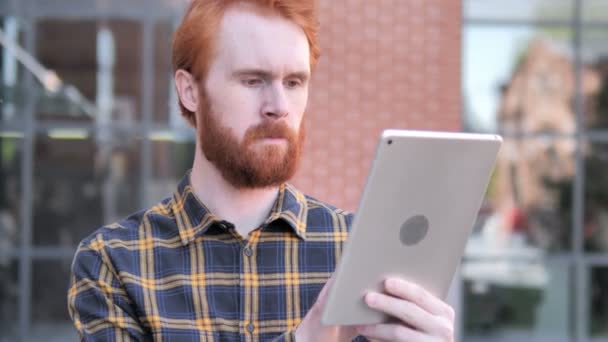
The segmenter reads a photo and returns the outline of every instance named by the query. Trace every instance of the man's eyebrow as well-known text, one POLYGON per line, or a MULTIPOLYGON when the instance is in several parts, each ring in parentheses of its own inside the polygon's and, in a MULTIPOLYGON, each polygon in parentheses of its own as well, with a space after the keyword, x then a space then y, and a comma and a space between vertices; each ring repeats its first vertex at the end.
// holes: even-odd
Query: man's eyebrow
POLYGON ((251 68, 253 69, 240 69, 233 72, 233 75, 238 77, 239 76, 250 76, 269 77, 273 75, 269 72, 261 69, 255 69, 251 68))
MULTIPOLYGON (((271 72, 266 70, 260 69, 250 68, 252 69, 240 69, 233 72, 233 76, 237 77, 244 76, 257 76, 263 78, 273 78, 275 75, 271 72)), ((287 78, 297 78, 301 80, 308 80, 310 76, 309 72, 305 71, 299 71, 295 72, 290 72, 287 76, 287 78)))
POLYGON ((310 76, 309 72, 305 71, 300 71, 296 72, 293 72, 288 74, 288 78, 290 78, 294 77, 304 81, 308 80, 310 77, 310 76))

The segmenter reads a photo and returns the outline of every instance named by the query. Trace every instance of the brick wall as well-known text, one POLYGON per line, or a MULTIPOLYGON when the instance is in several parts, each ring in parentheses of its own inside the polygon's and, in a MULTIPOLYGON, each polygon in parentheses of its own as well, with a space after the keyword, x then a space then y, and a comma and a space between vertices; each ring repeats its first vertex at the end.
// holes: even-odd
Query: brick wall
POLYGON ((321 28, 320 35, 322 55, 313 78, 310 100, 306 116, 307 140, 301 167, 293 182, 307 193, 350 211, 356 209, 380 132, 386 128, 398 128, 457 131, 461 128, 460 75, 460 52, 461 0, 319 0, 321 28))

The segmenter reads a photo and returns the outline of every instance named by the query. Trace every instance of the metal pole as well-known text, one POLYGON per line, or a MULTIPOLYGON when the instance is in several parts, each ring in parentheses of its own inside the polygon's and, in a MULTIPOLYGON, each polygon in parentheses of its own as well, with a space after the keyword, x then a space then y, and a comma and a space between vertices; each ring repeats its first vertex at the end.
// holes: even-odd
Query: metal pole
POLYGON ((581 17, 582 9, 582 5, 581 0, 577 0, 574 5, 573 22, 573 48, 574 52, 573 57, 574 64, 575 86, 576 149, 575 158, 576 165, 575 172, 575 177, 573 185, 573 212, 571 225, 572 229, 572 249, 574 258, 573 271, 575 276, 574 289, 574 303, 575 307, 572 319, 574 326, 574 340, 580 342, 587 340, 588 324, 588 278, 587 266, 584 260, 584 247, 583 228, 584 174, 585 170, 584 159, 581 147, 581 141, 584 136, 583 118, 584 108, 584 100, 582 90, 582 61, 581 57, 582 37, 581 17))
MULTIPOLYGON (((33 230, 32 228, 33 214, 33 170, 35 139, 35 122, 34 113, 37 97, 35 93, 26 103, 23 112, 25 127, 23 146, 22 169, 22 174, 21 185, 22 189, 21 206, 21 234, 19 260, 19 287, 20 291, 18 303, 19 339, 26 342, 30 329, 31 313, 32 277, 32 265, 31 254, 33 230)), ((33 18, 26 24, 25 35, 25 45, 28 52, 33 55, 35 50, 36 32, 36 23, 33 18)), ((24 74, 24 83, 25 89, 34 89, 34 81, 31 73, 24 74)))
POLYGON ((148 17, 143 19, 142 48, 142 56, 141 83, 142 91, 141 95, 142 107, 142 143, 140 173, 140 193, 139 203, 140 207, 148 206, 148 195, 146 191, 147 187, 151 180, 152 157, 151 142, 149 138, 152 122, 154 83, 154 21, 154 17, 148 17))

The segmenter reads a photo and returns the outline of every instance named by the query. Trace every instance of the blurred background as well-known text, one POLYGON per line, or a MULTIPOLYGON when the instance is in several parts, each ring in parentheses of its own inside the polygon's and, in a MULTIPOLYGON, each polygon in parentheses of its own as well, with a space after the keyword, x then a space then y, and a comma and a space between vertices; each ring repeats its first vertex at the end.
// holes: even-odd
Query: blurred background
MULTIPOLYGON (((460 341, 608 341, 608 0, 319 0, 322 56, 314 76, 306 122, 308 133, 303 163, 294 183, 308 193, 350 210, 355 210, 380 130, 388 127, 417 129, 499 133, 506 139, 457 278, 456 297, 460 341)), ((65 306, 71 259, 79 241, 98 227, 168 197, 193 160, 194 132, 179 115, 170 66, 171 37, 188 0, 0 0, 0 307, 0 341, 63 341, 77 339, 65 306)))

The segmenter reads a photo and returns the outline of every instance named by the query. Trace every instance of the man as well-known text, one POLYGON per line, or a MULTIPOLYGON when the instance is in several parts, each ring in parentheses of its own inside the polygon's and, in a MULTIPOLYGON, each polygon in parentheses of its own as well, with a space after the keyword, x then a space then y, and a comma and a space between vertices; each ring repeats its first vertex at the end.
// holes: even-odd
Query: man
POLYGON ((453 339, 453 310, 446 304, 415 285, 396 279, 386 279, 386 293, 369 293, 364 297, 367 304, 396 318, 391 323, 368 326, 322 326, 320 320, 328 285, 324 286, 338 261, 352 215, 305 195, 287 183, 296 170, 304 136, 302 121, 307 101, 310 75, 318 56, 313 2, 306 0, 254 0, 244 1, 194 0, 176 33, 173 52, 176 86, 183 115, 197 129, 197 144, 193 168, 180 183, 174 195, 148 210, 137 213, 115 224, 99 229, 81 243, 74 259, 72 280, 68 296, 70 313, 82 338, 88 340, 247 340, 348 341, 359 335, 378 340, 449 341, 453 339))

